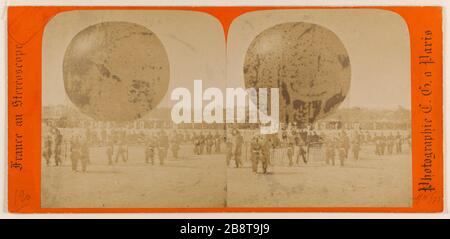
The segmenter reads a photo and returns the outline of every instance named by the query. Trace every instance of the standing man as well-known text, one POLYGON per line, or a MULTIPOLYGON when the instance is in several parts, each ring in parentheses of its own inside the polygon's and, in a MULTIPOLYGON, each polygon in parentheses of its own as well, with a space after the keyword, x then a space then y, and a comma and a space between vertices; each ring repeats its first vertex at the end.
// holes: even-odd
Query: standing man
POLYGON ((352 150, 354 159, 357 160, 359 159, 359 153, 361 149, 361 138, 357 132, 352 142, 352 150))
POLYGON ((85 141, 81 146, 81 153, 80 157, 81 161, 82 171, 84 174, 87 170, 87 166, 89 161, 90 161, 89 154, 89 142, 85 141))
POLYGON ((286 128, 282 128, 281 136, 281 140, 284 145, 285 143, 285 145, 289 143, 288 140, 288 134, 286 128))
POLYGON ((239 131, 236 129, 234 129, 233 142, 233 153, 236 166, 236 168, 243 165, 241 160, 242 156, 242 148, 244 141, 243 143, 243 138, 239 131))
POLYGON ((173 137, 171 143, 172 155, 176 160, 178 157, 178 153, 180 148, 180 144, 181 142, 179 134, 175 131, 173 135, 173 137))
POLYGON ((341 167, 342 166, 344 166, 344 162, 346 158, 346 153, 345 153, 346 151, 344 147, 342 146, 342 142, 338 150, 339 158, 341 167))
POLYGON ((160 165, 163 165, 166 158, 167 158, 167 154, 169 146, 169 139, 165 131, 163 130, 160 131, 158 142, 159 140, 159 144, 158 151, 159 155, 160 165))
POLYGON ((115 162, 118 163, 119 159, 120 157, 124 163, 125 162, 127 161, 127 150, 125 146, 124 142, 119 142, 119 144, 116 156, 115 162))
POLYGON ((72 171, 77 172, 78 160, 80 159, 81 155, 80 148, 80 144, 78 136, 74 136, 71 141, 70 143, 70 147, 71 155, 70 154, 71 161, 72 171))
POLYGON ((381 133, 380 140, 380 154, 383 155, 385 154, 386 144, 386 138, 383 133, 381 133))
POLYGON ((406 136, 406 140, 408 145, 409 150, 411 151, 412 147, 412 143, 411 134, 410 133, 406 136))
POLYGON ((46 165, 48 166, 50 165, 50 161, 52 154, 52 140, 50 135, 48 135, 45 137, 44 146, 43 155, 46 161, 46 165))
POLYGON ((215 153, 221 153, 221 142, 222 138, 217 130, 215 133, 214 139, 214 143, 215 153))
POLYGON ((344 149, 344 154, 346 159, 348 159, 348 154, 350 147, 350 141, 348 136, 346 132, 347 131, 342 131, 341 138, 340 140, 342 145, 341 147, 344 149))
POLYGON ((299 163, 299 159, 301 156, 303 161, 306 165, 307 163, 306 156, 307 150, 306 152, 307 145, 307 141, 306 143, 307 137, 304 133, 299 133, 296 138, 298 149, 298 153, 296 158, 296 162, 297 166, 299 163))
POLYGON ((199 155, 200 153, 200 145, 199 138, 195 132, 193 132, 192 136, 192 140, 191 138, 194 147, 193 148, 194 154, 199 155))
POLYGON ((378 134, 375 134, 374 138, 373 136, 373 140, 375 144, 375 154, 379 156, 381 155, 381 136, 378 135, 378 134))
POLYGON ((227 138, 226 141, 226 160, 227 166, 229 166, 231 159, 232 161, 233 151, 233 145, 231 139, 227 138))
POLYGON ((205 150, 205 136, 204 136, 202 131, 201 131, 198 140, 199 138, 199 154, 203 154, 205 150))
POLYGON ((267 135, 266 135, 262 141, 262 158, 261 156, 262 161, 263 173, 266 174, 268 165, 271 160, 271 153, 272 143, 269 137, 271 136, 267 135))
POLYGON ((325 141, 325 147, 326 153, 325 151, 326 159, 326 164, 330 164, 330 161, 334 167, 335 163, 335 142, 331 135, 330 137, 329 136, 325 141))
POLYGON ((386 142, 387 146, 387 150, 388 154, 392 154, 393 153, 394 143, 395 145, 395 140, 393 135, 392 132, 391 132, 389 136, 387 136, 386 142))
POLYGON ((211 132, 208 132, 208 133, 205 139, 206 147, 207 154, 211 154, 212 152, 212 148, 214 144, 213 134, 212 136, 211 132))
POLYGON ((149 161, 150 161, 152 165, 154 165, 154 161, 155 145, 155 141, 153 136, 151 135, 148 140, 148 142, 146 146, 145 153, 145 161, 148 165, 149 161))
POLYGON ((293 166, 293 160, 294 150, 294 146, 292 142, 289 142, 288 144, 287 151, 287 155, 289 162, 289 166, 293 166))
POLYGON ((402 137, 398 131, 397 130, 397 134, 395 138, 396 153, 398 154, 402 153, 402 145, 403 141, 402 137))
POLYGON ((106 153, 108 160, 108 165, 112 165, 113 163, 113 158, 114 146, 113 142, 110 142, 107 144, 106 153))
POLYGON ((262 152, 262 146, 260 136, 255 135, 252 139, 250 146, 250 151, 251 155, 250 157, 252 164, 252 171, 257 174, 258 162, 263 160, 260 159, 263 157, 262 152))
POLYGON ((55 135, 56 133, 55 140, 55 165, 57 166, 61 166, 62 164, 61 156, 62 150, 62 140, 63 138, 61 132, 57 129, 55 127, 55 135))

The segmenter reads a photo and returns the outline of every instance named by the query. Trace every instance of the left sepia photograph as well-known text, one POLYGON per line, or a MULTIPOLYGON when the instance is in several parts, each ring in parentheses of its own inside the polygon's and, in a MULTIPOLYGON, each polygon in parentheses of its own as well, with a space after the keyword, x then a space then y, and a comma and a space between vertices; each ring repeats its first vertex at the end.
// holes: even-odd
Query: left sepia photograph
POLYGON ((193 89, 192 79, 202 79, 203 86, 225 87, 224 77, 225 67, 225 40, 222 27, 217 19, 205 13, 190 11, 70 11, 56 15, 45 27, 42 50, 42 135, 41 208, 213 208, 226 207, 227 172, 224 150, 225 125, 221 124, 208 125, 174 124, 171 119, 171 109, 176 102, 171 99, 171 92, 176 88, 193 89))

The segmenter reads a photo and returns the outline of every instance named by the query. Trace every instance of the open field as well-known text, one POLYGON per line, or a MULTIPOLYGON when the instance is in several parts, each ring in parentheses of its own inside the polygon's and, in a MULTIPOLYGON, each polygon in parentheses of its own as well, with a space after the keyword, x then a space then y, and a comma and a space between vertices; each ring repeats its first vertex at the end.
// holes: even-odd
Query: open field
POLYGON ((251 173, 250 161, 244 159, 244 168, 226 167, 224 154, 194 156, 190 145, 185 145, 181 148, 179 160, 172 158, 169 149, 169 158, 162 167, 156 159, 155 165, 145 164, 143 148, 130 147, 128 163, 120 162, 112 166, 108 166, 104 148, 90 148, 91 162, 86 173, 72 172, 69 159, 64 159, 62 167, 48 166, 43 165, 42 204, 43 208, 90 208, 94 207, 119 208, 210 207, 384 207, 409 207, 411 202, 411 156, 409 152, 398 155, 374 156, 372 148, 363 148, 360 160, 348 159, 344 167, 339 166, 336 159, 336 166, 327 165, 319 158, 312 158, 308 164, 302 163, 289 167, 286 158, 278 156, 272 162, 267 175, 251 173))

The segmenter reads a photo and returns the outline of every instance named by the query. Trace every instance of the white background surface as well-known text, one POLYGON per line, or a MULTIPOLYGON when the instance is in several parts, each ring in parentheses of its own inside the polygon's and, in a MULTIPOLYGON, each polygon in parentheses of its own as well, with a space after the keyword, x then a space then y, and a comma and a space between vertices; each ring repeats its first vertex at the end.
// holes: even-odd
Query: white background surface
MULTIPOLYGON (((114 0, 99 0, 95 1, 91 0, 66 0, 63 4, 58 0, 18 0, 10 1, 8 0, 1 3, 0 8, 1 29, 0 30, 0 69, 0 94, 1 106, 0 147, 0 218, 450 218, 450 215, 447 208, 449 204, 449 196, 448 188, 446 188, 444 197, 445 203, 445 208, 443 213, 398 213, 394 214, 380 213, 206 213, 178 213, 126 214, 12 214, 7 212, 7 135, 7 65, 6 38, 7 34, 6 27, 6 6, 10 5, 95 5, 101 6, 110 5, 135 5, 150 6, 154 5, 173 6, 250 6, 269 6, 271 5, 286 6, 386 6, 390 5, 397 6, 443 6, 444 44, 444 59, 448 56, 447 49, 446 39, 449 39, 449 32, 445 30, 448 23, 447 11, 450 5, 450 1, 442 0, 403 0, 385 0, 373 1, 367 0, 354 1, 333 0, 321 1, 265 0, 242 1, 228 0, 183 0, 150 1, 140 0, 126 1, 114 0)), ((450 89, 446 81, 449 63, 444 60, 444 101, 445 103, 450 89)), ((445 161, 444 166, 449 162, 446 153, 449 146, 445 144, 449 127, 444 123, 444 152, 445 161)), ((446 122, 449 111, 444 103, 444 122, 446 122)), ((450 183, 449 177, 444 177, 444 187, 450 183)), ((446 166, 444 175, 448 175, 450 172, 446 166)))

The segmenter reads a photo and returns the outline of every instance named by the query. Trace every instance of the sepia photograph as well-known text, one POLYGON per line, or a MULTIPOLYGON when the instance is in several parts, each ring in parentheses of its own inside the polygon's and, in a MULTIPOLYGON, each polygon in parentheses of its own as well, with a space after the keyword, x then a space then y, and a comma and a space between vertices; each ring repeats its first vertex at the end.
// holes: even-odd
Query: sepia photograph
MULTIPOLYGON (((273 10, 249 12, 236 18, 230 26, 227 44, 227 84, 237 87, 279 87, 279 110, 280 128, 279 133, 262 141, 271 149, 267 153, 268 174, 254 176, 245 169, 228 170, 227 205, 233 207, 410 207, 412 202, 411 104, 410 44, 408 28, 401 16, 389 11, 369 9, 323 9, 319 10, 273 10)), ((258 135, 253 137, 246 133, 250 153, 257 150, 259 146, 252 146, 258 135)))
POLYGON ((224 86, 225 58, 225 41, 220 23, 214 18, 204 13, 189 11, 70 11, 55 16, 46 26, 43 41, 42 128, 42 158, 41 203, 43 208, 181 208, 226 207, 226 167, 224 147, 212 149, 203 142, 208 138, 208 145, 218 142, 223 135, 223 127, 214 127, 208 131, 181 125, 177 126, 172 121, 170 111, 174 102, 169 98, 174 88, 183 87, 193 91, 193 79, 202 79, 205 86, 224 86))
POLYGON ((202 12, 175 10, 80 10, 63 12, 53 17, 45 27, 42 43, 41 176, 41 208, 245 208, 412 207, 411 96, 410 36, 407 25, 401 16, 391 11, 372 9, 274 9, 248 12, 237 17, 226 31, 216 17, 202 12))

